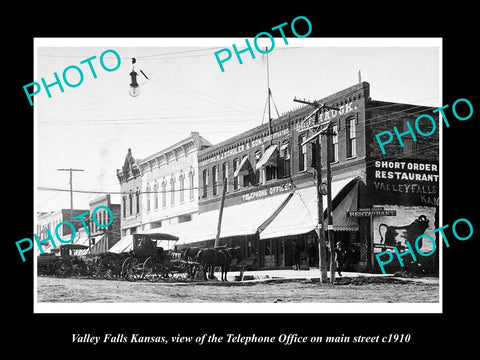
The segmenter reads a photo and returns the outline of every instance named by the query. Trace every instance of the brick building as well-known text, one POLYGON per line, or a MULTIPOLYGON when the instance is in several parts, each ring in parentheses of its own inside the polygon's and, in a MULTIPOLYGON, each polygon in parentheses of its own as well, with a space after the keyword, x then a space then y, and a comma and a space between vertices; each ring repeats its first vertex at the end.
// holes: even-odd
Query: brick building
MULTIPOLYGON (((72 234, 72 228, 66 224, 59 225, 62 223, 68 222, 72 224, 76 232, 76 236, 79 232, 79 229, 84 227, 79 219, 72 221, 73 218, 83 213, 88 212, 88 210, 74 209, 72 211, 69 209, 60 209, 60 210, 38 213, 37 216, 37 229, 36 233, 39 240, 45 240, 48 236, 47 229, 49 230, 57 246, 61 245, 60 241, 57 240, 57 236, 55 231, 58 226, 58 234, 62 239, 69 240, 72 234)), ((51 252, 54 248, 50 241, 42 243, 42 248, 45 253, 51 252)))
MULTIPOLYGON (((258 268, 292 267, 292 247, 294 243, 300 250, 303 266, 318 264, 316 257, 318 220, 315 168, 316 161, 312 143, 303 144, 312 133, 308 131, 314 124, 313 107, 306 105, 293 110, 272 121, 271 132, 267 123, 198 152, 199 214, 197 219, 181 229, 176 229, 181 238, 177 243, 178 248, 190 246, 213 246, 217 234, 224 179, 226 184, 220 232, 220 245, 241 245, 244 257, 256 257, 258 268)), ((433 231, 438 201, 438 133, 428 137, 418 137, 417 142, 405 138, 404 146, 388 146, 388 155, 382 155, 374 135, 385 130, 393 130, 393 126, 403 129, 407 120, 413 123, 418 115, 431 112, 431 108, 406 104, 376 101, 370 98, 370 84, 362 82, 317 101, 337 109, 323 110, 317 114, 320 123, 330 123, 335 134, 332 138, 331 159, 332 216, 335 242, 340 241, 352 251, 351 269, 359 270, 373 263, 373 254, 385 246, 385 229, 411 222, 420 215, 425 215, 429 221, 428 229, 433 231), (396 211, 397 216, 381 216, 363 217, 349 216, 351 211, 378 206, 396 211), (399 175, 391 172, 391 166, 399 175)), ((326 181, 327 148, 324 135, 321 137, 322 181, 326 181)), ((396 241, 406 241, 400 231, 396 235, 396 241)), ((326 210, 327 204, 324 195, 323 203, 326 210)))
POLYGON ((111 198, 109 194, 95 198, 89 202, 90 210, 90 217, 89 228, 90 234, 89 238, 90 246, 90 253, 93 254, 105 253, 115 244, 121 239, 121 205, 111 203, 111 198), (111 219, 107 210, 100 208, 95 214, 97 222, 102 225, 106 225, 111 220, 111 224, 107 227, 98 227, 92 219, 94 210, 100 206, 105 206, 109 208, 113 215, 113 219, 111 219))

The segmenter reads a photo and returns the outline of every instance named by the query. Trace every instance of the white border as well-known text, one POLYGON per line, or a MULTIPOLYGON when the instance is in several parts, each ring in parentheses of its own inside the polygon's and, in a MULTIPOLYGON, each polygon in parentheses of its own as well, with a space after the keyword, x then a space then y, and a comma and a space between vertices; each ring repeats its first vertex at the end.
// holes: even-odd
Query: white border
MULTIPOLYGON (((49 303, 37 302, 37 294, 36 255, 34 255, 34 286, 33 291, 34 313, 181 313, 274 313, 443 313, 443 250, 440 245, 440 252, 439 303, 433 303, 162 303, 49 303)), ((214 47, 230 46, 237 43, 239 47, 246 42, 244 38, 34 38, 34 79, 38 79, 37 68, 37 47, 93 47, 97 46, 120 47, 201 47, 205 46, 214 47)), ((442 80, 442 70, 443 42, 442 38, 288 38, 288 46, 279 38, 275 37, 275 47, 439 47, 439 82, 440 104, 443 104, 442 80)), ((37 106, 34 105, 34 210, 34 233, 36 232, 37 218, 36 213, 37 205, 37 164, 36 160, 37 150, 37 106)), ((443 191, 443 168, 442 164, 443 154, 443 127, 440 125, 440 169, 440 203, 439 227, 443 225, 442 195, 443 191)))

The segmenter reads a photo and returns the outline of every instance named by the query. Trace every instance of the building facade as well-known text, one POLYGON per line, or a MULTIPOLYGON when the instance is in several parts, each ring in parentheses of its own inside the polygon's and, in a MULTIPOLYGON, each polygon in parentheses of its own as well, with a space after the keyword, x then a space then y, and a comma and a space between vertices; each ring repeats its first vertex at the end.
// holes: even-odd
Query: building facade
MULTIPOLYGON (((72 228, 66 224, 58 225, 64 222, 68 222, 72 224, 77 234, 79 229, 84 228, 80 219, 71 221, 73 218, 83 213, 88 212, 88 210, 74 209, 73 210, 67 209, 61 209, 56 211, 37 213, 37 235, 39 240, 43 240, 48 238, 47 228, 48 229, 58 247, 61 243, 57 239, 56 230, 58 226, 57 234, 63 239, 68 240, 72 237, 72 228)), ((42 248, 44 252, 50 252, 54 248, 50 241, 42 243, 42 248)))
MULTIPOLYGON (((313 136, 317 120, 321 125, 329 123, 333 132, 330 148, 327 150, 326 135, 321 135, 322 180, 330 183, 332 196, 333 237, 335 242, 340 241, 349 251, 349 267, 358 270, 373 266, 373 254, 385 247, 385 227, 401 224, 424 213, 433 228, 438 201, 438 136, 420 138, 415 141, 406 139, 403 147, 390 147, 387 157, 381 153, 374 134, 386 130, 393 130, 393 126, 404 127, 407 119, 413 123, 419 114, 431 112, 431 108, 375 101, 370 98, 370 84, 362 82, 317 101, 330 106, 315 113, 315 108, 309 105, 299 107, 266 124, 254 128, 198 152, 199 214, 197 221, 184 231, 177 247, 226 245, 241 246, 244 257, 254 257, 258 268, 280 268, 293 266, 293 252, 299 249, 301 266, 319 266, 317 257, 319 222, 316 175, 317 160, 314 141, 308 141, 313 136), (396 210, 397 216, 359 217, 353 211, 372 207, 396 210), (406 170, 421 174, 430 171, 424 182, 415 175, 393 175, 385 171, 402 163, 406 170), (331 179, 326 178, 327 154, 330 154, 331 179), (397 183, 381 177, 400 176, 397 183)), ((327 216, 327 199, 323 196, 323 218, 327 216)))
POLYGON ((121 235, 125 236, 175 224, 191 221, 198 214, 198 161, 197 152, 212 145, 196 132, 192 132, 189 137, 141 160, 133 158, 131 150, 129 149, 122 169, 117 171, 117 175, 120 182, 122 195, 121 210, 121 235))
POLYGON ((90 210, 89 233, 90 231, 89 238, 90 253, 95 254, 106 253, 115 244, 121 239, 121 204, 112 204, 111 199, 109 194, 95 198, 89 202, 90 210), (104 206, 109 208, 113 215, 113 219, 110 219, 110 215, 107 210, 101 208, 95 212, 96 221, 101 225, 107 225, 111 220, 111 224, 107 227, 100 227, 96 225, 92 218, 94 210, 100 206, 104 206))

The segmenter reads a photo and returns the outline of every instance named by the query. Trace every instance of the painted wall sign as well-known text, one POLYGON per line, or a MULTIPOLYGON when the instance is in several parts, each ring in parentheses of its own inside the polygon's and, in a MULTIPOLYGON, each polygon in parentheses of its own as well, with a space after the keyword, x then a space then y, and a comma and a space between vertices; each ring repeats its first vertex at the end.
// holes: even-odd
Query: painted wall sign
POLYGON ((268 196, 289 191, 293 188, 291 183, 286 183, 280 185, 274 186, 256 191, 255 191, 242 195, 242 201, 248 201, 268 196))
MULTIPOLYGON (((250 149, 264 144, 265 143, 270 141, 270 137, 266 136, 267 137, 251 140, 244 144, 238 145, 237 147, 227 150, 221 153, 207 159, 198 162, 200 167, 219 161, 238 154, 250 149)), ((271 138, 274 139, 290 134, 290 129, 286 128, 273 133, 271 138)))
MULTIPOLYGON (((321 122, 332 120, 339 116, 347 114, 356 110, 359 105, 354 105, 354 101, 352 101, 339 107, 339 110, 329 110, 321 112, 318 116, 318 120, 321 122)), ((310 119, 305 122, 298 123, 296 128, 297 132, 303 131, 315 125, 315 119, 313 115, 310 119)))
POLYGON ((367 173, 367 180, 370 193, 373 198, 374 202, 381 204, 404 205, 431 206, 438 206, 439 182, 439 171, 438 162, 423 160, 401 159, 396 161, 379 160, 375 161, 372 167, 368 168, 367 173))

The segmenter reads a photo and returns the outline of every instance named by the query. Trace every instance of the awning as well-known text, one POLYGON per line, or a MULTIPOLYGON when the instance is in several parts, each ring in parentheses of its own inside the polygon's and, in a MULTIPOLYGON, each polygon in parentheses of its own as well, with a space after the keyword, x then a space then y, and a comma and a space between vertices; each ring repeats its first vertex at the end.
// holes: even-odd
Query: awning
POLYGON ((332 206, 334 210, 333 209, 332 215, 334 230, 341 231, 357 231, 359 227, 357 218, 353 217, 347 217, 347 211, 358 209, 358 189, 359 183, 357 180, 350 190, 336 207, 332 206))
POLYGON ((256 170, 258 170, 264 167, 269 165, 273 165, 277 163, 276 159, 277 151, 276 153, 277 147, 277 145, 271 145, 266 149, 264 153, 255 166, 256 170))
POLYGON ((237 169, 234 173, 234 177, 236 177, 241 173, 249 171, 251 167, 252 167, 250 162, 248 159, 248 155, 245 155, 239 165, 237 169))
MULTIPOLYGON (((227 207, 223 209, 220 238, 251 235, 255 234, 275 217, 279 211, 291 197, 293 193, 285 193, 256 200, 247 201, 240 204, 227 207)), ((183 234, 179 235, 180 239, 176 245, 182 245, 214 239, 216 238, 218 222, 219 209, 199 214, 199 216, 190 222, 179 224, 180 225, 191 223, 189 228, 183 234)))
POLYGON ((108 250, 108 252, 117 253, 127 252, 133 249, 133 235, 127 235, 123 237, 115 244, 108 250))
MULTIPOLYGON (((266 239, 284 236, 304 234, 316 229, 318 222, 317 191, 314 185, 306 188, 296 189, 292 197, 284 208, 260 234, 260 239, 266 239)), ((355 185, 341 200, 332 213, 334 230, 354 230, 358 229, 358 225, 350 223, 345 224, 343 217, 338 215, 344 209, 348 206, 357 206, 355 198, 358 198, 358 185, 355 185)), ((355 177, 339 180, 332 182, 332 203, 339 200, 337 197, 342 190, 348 186, 350 187, 358 181, 355 177)), ((323 195, 323 208, 327 210, 327 198, 323 195)))

